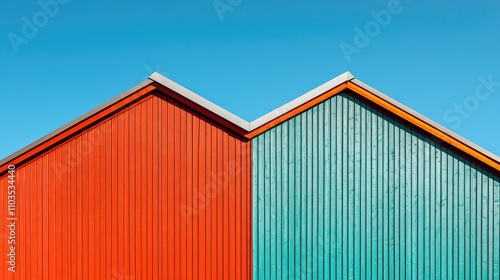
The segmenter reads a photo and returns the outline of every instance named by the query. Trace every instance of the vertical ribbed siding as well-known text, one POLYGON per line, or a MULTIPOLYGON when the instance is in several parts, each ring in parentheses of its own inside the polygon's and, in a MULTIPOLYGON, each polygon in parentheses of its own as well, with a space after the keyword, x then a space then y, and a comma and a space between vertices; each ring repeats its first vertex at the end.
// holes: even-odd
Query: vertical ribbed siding
POLYGON ((253 275, 258 279, 500 279, 500 179, 487 171, 384 115, 349 95, 342 93, 273 128, 253 139, 253 275))
POLYGON ((0 178, 0 201, 2 265, 0 279, 224 279, 251 279, 251 144, 213 122, 171 99, 161 95, 152 95, 106 119, 24 165, 18 166, 16 174, 17 188, 17 273, 7 272, 6 258, 7 184, 7 177, 0 178))

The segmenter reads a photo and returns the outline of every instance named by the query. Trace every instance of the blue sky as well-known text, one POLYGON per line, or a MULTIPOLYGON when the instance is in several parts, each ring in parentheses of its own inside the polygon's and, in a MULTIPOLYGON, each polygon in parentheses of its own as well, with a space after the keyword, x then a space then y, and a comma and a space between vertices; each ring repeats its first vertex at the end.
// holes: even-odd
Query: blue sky
POLYGON ((32 1, 21 0, 0 3, 0 93, 1 97, 0 158, 7 156, 146 79, 153 71, 157 71, 246 120, 251 121, 346 71, 391 97, 494 153, 500 155, 500 7, 499 1, 425 1, 421 0, 359 1, 264 1, 258 0, 108 1, 50 0, 32 1))

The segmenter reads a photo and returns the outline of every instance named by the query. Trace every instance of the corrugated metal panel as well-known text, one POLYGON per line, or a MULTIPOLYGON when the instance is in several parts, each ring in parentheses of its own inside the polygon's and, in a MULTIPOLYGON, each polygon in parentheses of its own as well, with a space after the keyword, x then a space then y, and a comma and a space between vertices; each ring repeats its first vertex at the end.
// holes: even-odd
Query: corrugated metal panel
POLYGON ((255 279, 500 279, 500 178, 494 175, 375 110, 346 93, 342 93, 269 130, 253 139, 253 246, 254 250, 253 271, 255 279))
MULTIPOLYGON (((17 168, 17 205, 18 209, 17 246, 17 273, 8 272, 6 268, 7 226, 0 227, 2 262, 1 279, 224 279, 251 279, 251 181, 250 142, 242 141, 240 137, 173 100, 161 95, 151 95, 140 102, 84 131, 44 154, 17 168)), ((1 187, 0 216, 4 225, 7 220, 6 176, 0 179, 1 187)))

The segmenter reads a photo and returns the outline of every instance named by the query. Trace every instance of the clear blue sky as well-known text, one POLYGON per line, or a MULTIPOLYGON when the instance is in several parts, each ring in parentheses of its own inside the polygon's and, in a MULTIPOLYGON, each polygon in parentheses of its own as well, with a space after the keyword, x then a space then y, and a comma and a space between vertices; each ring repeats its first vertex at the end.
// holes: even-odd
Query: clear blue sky
POLYGON ((498 1, 450 1, 396 0, 384 1, 296 1, 226 0, 141 1, 49 0, 33 1, 19 0, 0 3, 0 28, 2 36, 0 43, 0 158, 3 158, 146 79, 153 71, 157 71, 239 116, 250 121, 289 101, 346 71, 351 71, 356 77, 404 104, 500 156, 500 5, 498 1))

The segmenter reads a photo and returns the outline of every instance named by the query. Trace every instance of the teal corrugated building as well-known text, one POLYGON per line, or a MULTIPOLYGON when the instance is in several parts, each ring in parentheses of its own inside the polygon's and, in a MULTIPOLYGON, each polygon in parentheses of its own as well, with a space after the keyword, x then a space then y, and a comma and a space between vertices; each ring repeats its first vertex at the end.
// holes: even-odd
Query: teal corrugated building
POLYGON ((496 170, 478 160, 474 153, 465 153, 451 140, 417 123, 419 119, 439 130, 438 126, 360 82, 350 81, 351 85, 285 118, 253 139, 253 279, 500 279, 500 179, 496 170), (398 108, 417 119, 398 113, 398 108))

